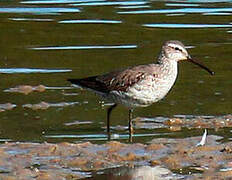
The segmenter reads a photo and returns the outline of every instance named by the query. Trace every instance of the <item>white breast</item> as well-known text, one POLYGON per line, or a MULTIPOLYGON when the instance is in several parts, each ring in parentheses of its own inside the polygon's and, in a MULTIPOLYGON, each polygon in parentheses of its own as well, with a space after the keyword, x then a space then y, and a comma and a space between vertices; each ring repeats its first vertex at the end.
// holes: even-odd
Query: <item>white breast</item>
POLYGON ((165 68, 163 72, 156 77, 152 76, 147 77, 143 80, 131 87, 126 94, 129 97, 137 104, 139 104, 135 106, 148 106, 162 99, 170 90, 174 84, 177 76, 177 64, 176 62, 170 65, 172 66, 168 68, 167 67, 163 67, 165 68))

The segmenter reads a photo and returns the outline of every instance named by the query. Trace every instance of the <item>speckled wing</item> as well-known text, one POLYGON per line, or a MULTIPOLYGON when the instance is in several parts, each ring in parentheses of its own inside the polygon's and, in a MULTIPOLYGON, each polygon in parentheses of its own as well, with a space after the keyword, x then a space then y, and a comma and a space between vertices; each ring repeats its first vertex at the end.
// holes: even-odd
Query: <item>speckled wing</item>
POLYGON ((71 83, 75 84, 84 88, 92 89, 99 92, 108 93, 115 90, 118 91, 127 91, 129 87, 133 86, 136 83, 142 80, 149 75, 150 75, 154 76, 151 68, 147 65, 139 65, 141 66, 137 66, 120 71, 116 71, 108 73, 103 75, 90 77, 81 79, 68 79, 71 83))
POLYGON ((146 77, 148 72, 144 71, 145 70, 141 68, 142 64, 139 69, 139 66, 138 66, 126 69, 126 70, 121 71, 117 72, 113 72, 97 77, 97 78, 100 82, 104 82, 104 84, 108 87, 106 88, 110 91, 116 90, 117 91, 127 91, 129 87, 131 87, 136 83, 140 81, 146 77))

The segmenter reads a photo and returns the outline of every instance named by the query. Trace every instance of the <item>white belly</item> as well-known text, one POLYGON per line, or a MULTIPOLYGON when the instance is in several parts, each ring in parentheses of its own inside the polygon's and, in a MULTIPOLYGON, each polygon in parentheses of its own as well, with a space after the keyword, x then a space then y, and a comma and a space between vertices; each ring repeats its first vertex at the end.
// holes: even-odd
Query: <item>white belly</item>
POLYGON ((142 82, 137 83, 130 88, 129 88, 127 92, 112 91, 111 93, 111 97, 114 102, 122 104, 129 107, 145 107, 150 105, 162 99, 169 91, 175 82, 177 74, 172 74, 172 76, 168 76, 165 78, 157 78, 154 80, 148 78, 152 78, 154 77, 145 78, 147 79, 140 81, 142 82))
POLYGON ((126 92, 122 91, 111 91, 109 94, 108 99, 112 100, 113 102, 122 104, 129 107, 145 107, 150 105, 162 99, 170 90, 174 84, 177 76, 178 71, 177 66, 177 62, 175 61, 169 61, 160 66, 159 64, 159 68, 154 68, 154 74, 150 72, 150 75, 147 74, 144 78, 144 79, 136 83, 132 86, 128 88, 126 92))

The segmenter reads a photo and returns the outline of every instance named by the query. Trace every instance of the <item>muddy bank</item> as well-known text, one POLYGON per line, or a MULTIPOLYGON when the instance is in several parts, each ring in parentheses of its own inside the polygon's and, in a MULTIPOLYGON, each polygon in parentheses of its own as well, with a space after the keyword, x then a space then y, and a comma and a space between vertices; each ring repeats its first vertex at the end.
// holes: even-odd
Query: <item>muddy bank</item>
POLYGON ((162 117, 148 118, 138 117, 134 119, 133 120, 134 124, 136 128, 152 129, 163 128, 167 128, 172 131, 179 131, 183 128, 213 128, 217 130, 217 129, 225 127, 232 127, 232 114, 227 114, 229 115, 217 116, 204 116, 184 115, 176 115, 175 114, 173 118, 162 117))
POLYGON ((159 138, 153 140, 147 144, 126 144, 114 141, 99 145, 88 142, 76 144, 70 143, 61 143, 57 144, 45 143, 5 143, 0 145, 0 178, 5 179, 80 179, 90 177, 99 177, 107 170, 115 169, 110 179, 133 179, 133 177, 144 172, 148 175, 153 174, 164 179, 174 179, 185 178, 190 179, 194 178, 215 179, 232 178, 232 142, 220 143, 220 137, 212 135, 207 137, 207 142, 205 146, 196 147, 196 145, 201 139, 201 137, 195 137, 180 139, 159 138))

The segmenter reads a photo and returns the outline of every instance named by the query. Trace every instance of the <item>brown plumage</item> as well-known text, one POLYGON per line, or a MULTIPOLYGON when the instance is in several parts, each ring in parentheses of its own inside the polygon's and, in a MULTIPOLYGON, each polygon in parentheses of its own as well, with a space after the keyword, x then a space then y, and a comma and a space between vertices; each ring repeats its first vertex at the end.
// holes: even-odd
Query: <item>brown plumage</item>
POLYGON ((92 89, 101 93, 104 92, 104 93, 108 93, 111 91, 119 91, 126 92, 128 89, 130 87, 142 80, 146 78, 148 75, 152 75, 155 77, 154 70, 153 68, 147 65, 138 65, 140 66, 135 66, 130 68, 124 69, 126 70, 115 71, 102 75, 89 77, 80 79, 68 79, 71 83, 80 86, 84 88, 92 89))

